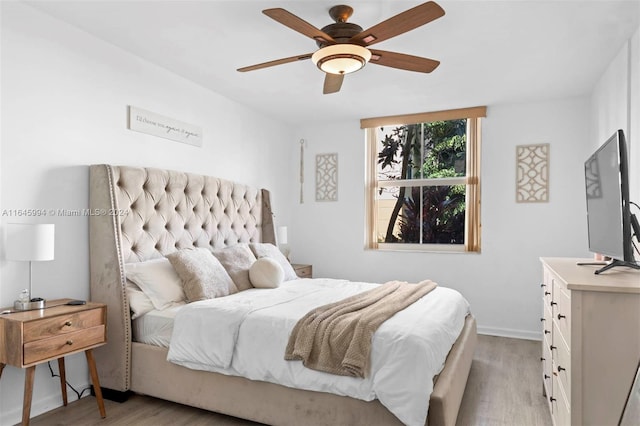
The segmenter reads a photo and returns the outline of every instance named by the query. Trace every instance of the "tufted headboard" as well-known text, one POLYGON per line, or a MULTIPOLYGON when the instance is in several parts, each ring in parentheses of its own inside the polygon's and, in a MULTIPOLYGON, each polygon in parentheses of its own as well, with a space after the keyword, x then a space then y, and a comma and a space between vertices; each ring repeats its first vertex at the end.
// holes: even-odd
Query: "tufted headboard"
POLYGON ((107 328, 108 344, 94 350, 100 369, 100 386, 117 391, 126 391, 130 388, 131 330, 129 306, 125 290, 126 280, 124 270, 125 263, 139 262, 164 256, 179 249, 191 247, 204 247, 219 248, 239 243, 260 242, 276 242, 268 191, 212 177, 160 169, 105 165, 90 165, 90 204, 89 231, 91 300, 106 303, 108 317, 107 328))

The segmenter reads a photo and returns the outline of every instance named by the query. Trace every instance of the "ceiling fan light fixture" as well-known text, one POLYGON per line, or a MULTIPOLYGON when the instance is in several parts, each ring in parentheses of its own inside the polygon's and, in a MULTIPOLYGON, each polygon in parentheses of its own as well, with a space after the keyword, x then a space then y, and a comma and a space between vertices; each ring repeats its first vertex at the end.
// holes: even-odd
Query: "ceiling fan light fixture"
POLYGON ((314 64, 321 70, 327 73, 340 75, 351 73, 359 70, 364 67, 371 58, 371 52, 365 47, 359 45, 346 43, 344 44, 336 44, 324 47, 315 52, 311 58, 314 64))

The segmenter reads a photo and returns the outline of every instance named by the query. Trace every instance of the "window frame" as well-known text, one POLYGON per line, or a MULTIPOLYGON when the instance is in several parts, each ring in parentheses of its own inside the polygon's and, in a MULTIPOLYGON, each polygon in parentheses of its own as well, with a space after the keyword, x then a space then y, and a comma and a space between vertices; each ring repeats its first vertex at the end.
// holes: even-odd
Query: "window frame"
POLYGON ((362 119, 360 128, 365 130, 366 147, 365 188, 365 249, 397 251, 444 252, 448 253, 469 252, 479 253, 481 248, 480 194, 481 126, 481 118, 486 117, 486 106, 480 106, 469 108, 362 119), (465 205, 465 244, 398 243, 381 243, 377 241, 376 229, 377 217, 377 200, 376 193, 379 187, 400 186, 423 186, 427 182, 430 186, 437 185, 466 184, 465 205), (459 119, 467 119, 466 176, 458 177, 400 180, 377 180, 377 145, 376 128, 389 125, 405 125, 459 119))

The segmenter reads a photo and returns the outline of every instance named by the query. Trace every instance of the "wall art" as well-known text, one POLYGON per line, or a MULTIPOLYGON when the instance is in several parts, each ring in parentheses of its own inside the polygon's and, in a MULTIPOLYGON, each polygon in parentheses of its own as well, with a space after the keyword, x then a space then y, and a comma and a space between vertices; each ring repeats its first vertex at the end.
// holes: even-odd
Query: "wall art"
POLYGON ((316 201, 338 201, 338 153, 331 153, 329 154, 316 154, 316 201))
POLYGON ((549 198, 549 144, 537 144, 535 145, 522 145, 516 146, 516 201, 519 203, 544 202, 548 202, 549 198))
POLYGON ((202 127, 190 124, 135 107, 129 105, 128 110, 128 129, 135 131, 184 143, 200 147, 202 146, 202 127))

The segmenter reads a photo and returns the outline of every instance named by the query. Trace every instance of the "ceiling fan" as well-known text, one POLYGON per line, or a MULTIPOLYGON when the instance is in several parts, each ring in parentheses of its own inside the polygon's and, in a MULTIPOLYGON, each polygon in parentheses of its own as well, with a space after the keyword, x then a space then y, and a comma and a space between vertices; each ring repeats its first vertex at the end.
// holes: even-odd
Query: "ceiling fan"
POLYGON ((368 63, 417 72, 430 73, 441 63, 436 60, 405 54, 374 49, 369 49, 369 46, 404 33, 426 24, 444 15, 444 10, 433 1, 429 1, 394 16, 365 30, 358 25, 347 21, 354 11, 352 7, 344 5, 333 6, 328 13, 335 22, 324 27, 321 30, 282 8, 265 9, 263 13, 278 22, 316 41, 319 49, 313 53, 304 54, 239 68, 238 71, 245 72, 298 61, 310 59, 325 73, 323 93, 326 94, 338 92, 342 86, 344 75, 359 70, 368 63))

